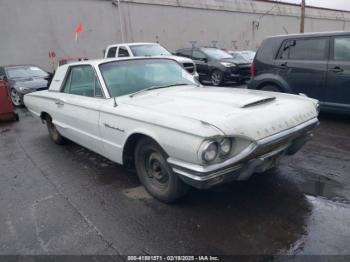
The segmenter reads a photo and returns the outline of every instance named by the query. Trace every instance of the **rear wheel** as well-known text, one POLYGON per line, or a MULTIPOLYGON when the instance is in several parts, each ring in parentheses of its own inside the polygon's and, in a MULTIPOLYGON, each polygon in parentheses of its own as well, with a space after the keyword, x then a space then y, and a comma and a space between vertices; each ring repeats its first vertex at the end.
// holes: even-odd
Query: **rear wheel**
POLYGON ((282 91, 277 85, 269 84, 264 86, 260 89, 264 91, 277 92, 282 92, 282 91))
POLYGON ((135 164, 138 176, 142 184, 151 195, 162 202, 169 203, 173 202, 186 194, 189 187, 181 181, 177 175, 175 175, 166 160, 168 156, 160 146, 156 142, 149 138, 142 138, 137 144, 135 152, 135 164))
POLYGON ((52 122, 52 121, 51 117, 47 116, 45 120, 46 120, 46 122, 50 137, 54 143, 59 144, 57 145, 62 145, 66 143, 66 139, 60 134, 56 128, 56 127, 52 122))

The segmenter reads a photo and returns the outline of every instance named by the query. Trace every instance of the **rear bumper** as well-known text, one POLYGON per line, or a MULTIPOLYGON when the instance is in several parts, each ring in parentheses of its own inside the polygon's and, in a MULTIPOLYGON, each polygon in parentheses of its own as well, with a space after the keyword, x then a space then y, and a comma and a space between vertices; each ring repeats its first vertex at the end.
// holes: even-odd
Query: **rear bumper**
POLYGON ((209 166, 205 166, 197 165, 169 158, 168 162, 171 166, 174 172, 186 183, 198 188, 205 189, 216 185, 235 180, 246 180, 250 178, 252 174, 264 172, 276 166, 280 159, 285 155, 292 155, 301 149, 304 144, 312 138, 312 131, 319 123, 316 117, 300 125, 282 132, 255 142, 238 155, 222 163, 209 166))

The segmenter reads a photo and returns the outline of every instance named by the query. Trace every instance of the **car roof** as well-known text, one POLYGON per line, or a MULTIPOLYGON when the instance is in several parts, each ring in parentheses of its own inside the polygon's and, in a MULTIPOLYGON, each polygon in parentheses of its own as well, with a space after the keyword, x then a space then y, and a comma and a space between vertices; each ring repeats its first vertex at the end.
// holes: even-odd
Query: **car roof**
POLYGON ((4 65, 0 66, 0 67, 7 68, 21 67, 25 67, 30 66, 41 68, 39 66, 31 64, 19 64, 17 65, 4 65))
POLYGON ((141 45, 159 45, 158 43, 146 42, 134 42, 130 43, 121 43, 109 45, 108 48, 113 47, 119 46, 122 45, 134 46, 141 45))
POLYGON ((175 61, 175 59, 171 56, 153 56, 147 57, 149 56, 146 56, 142 57, 126 57, 112 58, 98 59, 92 60, 88 60, 70 63, 68 64, 62 65, 62 67, 65 66, 85 65, 88 65, 97 66, 104 63, 116 61, 138 60, 151 60, 158 59, 171 60, 175 61))
POLYGON ((303 38, 312 37, 316 37, 339 36, 350 36, 350 32, 342 31, 331 31, 327 32, 317 32, 298 34, 281 35, 271 36, 267 38, 303 38))

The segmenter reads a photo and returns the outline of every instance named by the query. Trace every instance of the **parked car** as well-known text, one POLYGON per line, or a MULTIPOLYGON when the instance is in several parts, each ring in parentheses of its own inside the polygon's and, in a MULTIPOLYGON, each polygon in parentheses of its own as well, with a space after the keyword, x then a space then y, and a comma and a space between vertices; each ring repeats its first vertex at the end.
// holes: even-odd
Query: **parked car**
POLYGON ((23 106, 23 98, 24 94, 47 89, 51 80, 52 75, 40 68, 34 65, 9 65, 7 66, 0 66, 0 79, 8 82, 8 86, 10 95, 12 102, 15 106, 23 106))
POLYGON ((252 63, 256 54, 256 52, 247 50, 243 51, 228 51, 229 54, 235 59, 244 59, 248 61, 250 63, 252 63))
POLYGON ((210 81, 212 85, 216 86, 220 86, 227 82, 235 81, 240 83, 244 82, 250 78, 250 63, 243 59, 235 59, 228 53, 224 51, 217 48, 199 48, 187 48, 181 49, 176 51, 176 55, 181 56, 188 57, 195 61, 200 81, 210 81))
POLYGON ((331 111, 345 113, 350 113, 350 32, 329 32, 325 33, 300 34, 271 37, 264 41, 258 51, 252 67, 252 80, 249 85, 249 89, 256 89, 297 94, 303 93, 310 97, 320 100, 321 109, 325 111, 331 111))
POLYGON ((62 66, 58 68, 49 90, 32 93, 25 95, 24 102, 30 112, 35 116, 46 122, 50 136, 55 143, 62 145, 67 138, 113 161, 137 170, 138 177, 149 193, 159 200, 166 202, 174 201, 186 193, 189 185, 199 188, 207 188, 233 180, 246 180, 255 172, 263 172, 275 166, 281 157, 296 153, 311 136, 312 131, 318 123, 317 101, 300 96, 242 89, 231 89, 215 87, 210 88, 198 85, 193 76, 187 72, 175 61, 168 58, 129 58, 87 61, 62 66))
POLYGON ((167 50, 162 46, 156 43, 126 43, 122 44, 117 44, 111 45, 106 48, 105 54, 105 58, 128 57, 140 57, 145 56, 149 57, 154 56, 166 56, 176 61, 180 64, 191 74, 192 74, 198 78, 198 73, 197 73, 195 64, 192 59, 182 57, 173 55, 167 50))

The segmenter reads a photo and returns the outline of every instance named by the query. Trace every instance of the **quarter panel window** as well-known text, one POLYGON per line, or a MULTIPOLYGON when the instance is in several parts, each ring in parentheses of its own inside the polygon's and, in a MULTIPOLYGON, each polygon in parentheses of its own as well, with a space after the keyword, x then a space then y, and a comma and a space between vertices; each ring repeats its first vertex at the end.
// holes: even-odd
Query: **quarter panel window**
POLYGON ((116 57, 116 53, 117 47, 112 47, 108 49, 107 58, 115 58, 116 57))
POLYGON ((334 60, 339 61, 350 61, 350 37, 345 37, 343 38, 335 38, 334 41, 334 60))

